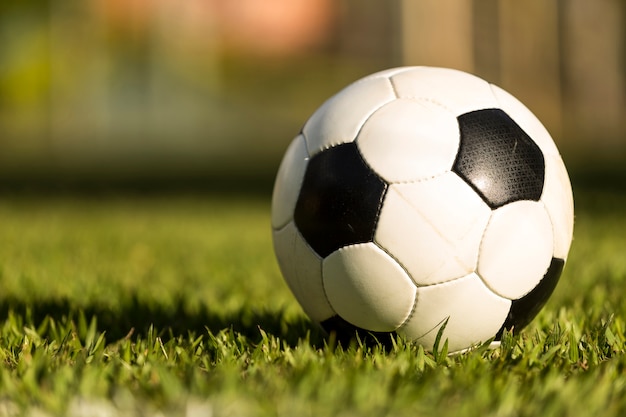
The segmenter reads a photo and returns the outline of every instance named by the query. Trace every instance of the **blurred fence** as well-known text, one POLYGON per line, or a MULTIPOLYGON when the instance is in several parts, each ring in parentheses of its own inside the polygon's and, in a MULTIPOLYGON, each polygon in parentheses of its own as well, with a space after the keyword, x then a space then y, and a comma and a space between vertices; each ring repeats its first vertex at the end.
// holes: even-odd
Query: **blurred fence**
POLYGON ((0 180, 67 178, 188 178, 236 171, 243 177, 272 176, 285 146, 311 112, 330 95, 349 82, 372 71, 399 64, 448 66, 472 72, 506 88, 528 105, 549 128, 565 153, 587 159, 623 161, 626 144, 626 2, 619 0, 531 0, 520 2, 506 0, 257 0, 15 0, 0 3, 0 180))
POLYGON ((402 55, 405 63, 450 66, 476 73, 510 91, 531 108, 546 125, 562 148, 587 158, 606 159, 623 158, 626 145, 626 2, 619 0, 532 0, 521 2, 502 0, 454 0, 422 1, 402 0, 403 42, 402 55))

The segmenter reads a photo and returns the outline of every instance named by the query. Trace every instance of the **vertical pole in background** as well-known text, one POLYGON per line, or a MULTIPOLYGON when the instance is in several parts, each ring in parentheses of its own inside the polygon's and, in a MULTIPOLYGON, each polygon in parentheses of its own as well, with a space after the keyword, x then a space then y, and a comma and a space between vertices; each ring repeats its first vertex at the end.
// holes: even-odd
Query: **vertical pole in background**
POLYGON ((546 126, 553 136, 561 137, 562 121, 560 79, 559 13, 557 0, 531 0, 524 2, 501 1, 499 3, 499 23, 501 86, 509 91, 528 106, 546 126))
POLYGON ((470 72, 474 71, 473 27, 472 14, 473 0, 401 0, 400 8, 401 40, 402 59, 406 65, 423 65, 449 67, 470 72))
POLYGON ((589 2, 582 0, 569 0, 564 2, 561 17, 563 24, 562 34, 563 42, 563 63, 565 116, 568 140, 575 140, 581 148, 579 153, 589 155, 590 151, 601 160, 611 160, 622 166, 624 154, 626 150, 625 136, 626 128, 626 2, 621 0, 589 2))
POLYGON ((500 31, 499 6, 500 0, 474 0, 472 13, 473 29, 473 49, 475 70, 476 74, 491 82, 499 85, 501 82, 501 58, 500 31))

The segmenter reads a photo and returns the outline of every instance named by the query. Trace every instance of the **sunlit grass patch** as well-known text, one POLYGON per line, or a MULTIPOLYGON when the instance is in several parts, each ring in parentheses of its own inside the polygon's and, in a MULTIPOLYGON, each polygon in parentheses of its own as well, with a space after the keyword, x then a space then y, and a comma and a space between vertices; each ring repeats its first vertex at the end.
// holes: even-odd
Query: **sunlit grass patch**
POLYGON ((326 337, 305 317, 280 276, 272 252, 268 201, 260 198, 191 196, 79 198, 16 197, 0 199, 0 415, 107 415, 318 416, 322 415, 401 416, 431 415, 534 416, 624 415, 626 408, 626 305, 623 301, 626 222, 619 208, 597 208, 597 194, 590 199, 578 195, 575 239, 565 272, 555 293, 539 316, 519 334, 505 333, 500 347, 477 346, 461 354, 447 355, 442 339, 434 351, 396 336, 388 346, 355 342, 343 346, 326 337))

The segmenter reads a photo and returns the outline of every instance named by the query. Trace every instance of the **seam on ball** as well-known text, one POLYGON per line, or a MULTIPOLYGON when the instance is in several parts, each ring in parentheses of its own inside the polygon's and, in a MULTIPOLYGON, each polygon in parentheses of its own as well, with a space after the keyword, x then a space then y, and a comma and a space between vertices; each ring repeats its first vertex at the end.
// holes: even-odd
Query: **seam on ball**
POLYGON ((402 328, 405 324, 409 322, 414 315, 417 307, 418 296, 417 289, 419 287, 410 273, 402 263, 385 248, 378 243, 374 238, 371 242, 375 245, 395 261, 398 266, 404 271, 406 275, 414 286, 413 290, 414 292, 414 300, 410 311, 406 318, 402 322, 395 330, 396 331, 402 328))
POLYGON ((429 97, 409 95, 406 96, 400 96, 397 98, 402 99, 411 100, 419 102, 423 102, 437 106, 454 116, 456 119, 457 113, 443 103, 429 97))
MULTIPOLYGON (((538 201, 536 202, 541 204, 549 219, 550 219, 550 223, 552 234, 552 252, 553 258, 556 254, 556 250, 557 242, 556 244, 557 236, 557 232, 554 219, 544 200, 543 199, 543 194, 538 201)), ((545 184, 544 187, 545 189, 545 184)))
MULTIPOLYGON (((353 143, 358 144, 358 140, 363 128, 373 115, 383 107, 397 99, 398 98, 394 97, 389 100, 384 101, 377 106, 372 109, 371 111, 364 119, 357 129, 354 136, 350 139, 345 141, 334 141, 326 144, 318 150, 314 152, 309 148, 309 144, 307 136, 306 136, 303 131, 302 135, 305 141, 305 147, 310 159, 311 158, 319 153, 343 144, 349 143, 353 143)), ((366 165, 371 168, 369 164, 366 165)))
POLYGON ((496 103, 497 107, 498 108, 503 110, 505 109, 502 109, 502 104, 497 95, 494 89, 495 85, 491 83, 487 82, 489 89, 490 92, 492 96, 496 103))
POLYGON ((292 223, 293 223, 293 216, 291 216, 291 218, 283 225, 276 226, 272 225, 272 231, 276 233, 279 233, 283 231, 292 223))
MULTIPOLYGON (((451 279, 449 279, 445 281, 435 282, 427 284, 416 284, 417 289, 421 288, 425 288, 450 284, 455 282, 466 278, 473 274, 474 274, 480 277, 476 271, 472 271, 464 275, 451 279)), ((482 282, 482 277, 481 280, 482 282)))
MULTIPOLYGON (((372 110, 363 121, 360 125, 353 140, 358 146, 358 140, 364 127, 367 123, 372 117, 372 116, 388 104, 398 99, 395 97, 391 99, 381 103, 373 109, 372 110)), ((392 87, 392 91, 395 95, 395 93, 392 87)), ((360 154, 360 149, 359 152, 360 154)))
POLYGON ((309 150, 308 144, 308 140, 306 135, 304 131, 304 126, 303 126, 299 134, 296 138, 298 137, 298 136, 302 138, 302 140, 304 143, 304 150, 308 159, 312 158, 311 157, 311 154, 309 150))
POLYGON ((393 76, 387 78, 391 86, 392 90, 393 93, 396 98, 397 99, 401 98, 396 86, 396 85, 393 79, 393 76))
POLYGON ((390 182, 390 185, 416 184, 436 179, 445 175, 453 171, 449 170, 450 169, 437 173, 424 177, 419 178, 410 180, 406 180, 394 181, 390 182))
POLYGON ((396 257, 391 253, 377 241, 374 236, 372 240, 373 244, 380 249, 392 259, 396 262, 396 263, 405 273, 411 281, 415 287, 419 287, 410 273, 398 258, 396 257))
POLYGON ((411 310, 403 322, 397 327, 395 331, 397 332, 399 330, 403 328, 408 324, 415 314, 417 308, 418 298, 419 294, 415 288, 414 295, 415 293, 414 298, 413 304, 411 310))

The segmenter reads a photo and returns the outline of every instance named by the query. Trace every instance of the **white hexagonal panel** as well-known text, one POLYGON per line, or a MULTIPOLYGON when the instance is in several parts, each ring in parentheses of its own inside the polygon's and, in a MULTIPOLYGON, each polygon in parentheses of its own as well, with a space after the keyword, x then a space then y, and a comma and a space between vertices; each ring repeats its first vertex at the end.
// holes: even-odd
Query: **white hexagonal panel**
POLYGON ((451 171, 441 176, 427 181, 403 184, 391 184, 383 204, 374 240, 396 258, 406 269, 417 285, 429 285, 447 281, 464 276, 475 271, 480 243, 491 213, 490 209, 482 200, 462 179, 451 171))
POLYGON ((329 99, 319 108, 315 112, 306 123, 303 129, 309 155, 313 156, 320 151, 343 143, 352 142, 356 137, 363 124, 372 113, 386 103, 396 98, 390 82, 387 77, 368 77, 351 84, 329 99))
POLYGON ((323 262, 323 277, 325 292, 332 307, 342 318, 354 325, 370 331, 393 331, 407 319, 413 307, 416 288, 407 274, 395 260, 372 242, 344 247, 330 254, 323 262))
POLYGON ((451 69, 431 67, 416 67, 411 70, 392 75, 391 80, 399 97, 404 98, 413 98, 435 103, 449 110, 455 116, 471 111, 496 107, 496 101, 487 82, 473 75, 460 71, 451 69))
POLYGON ((447 338, 449 351, 453 352, 465 349, 477 343, 484 342, 494 337, 503 324, 507 316, 511 305, 511 301, 498 296, 489 290, 476 274, 472 273, 465 277, 449 282, 431 286, 419 287, 417 291, 417 300, 414 312, 398 331, 423 345, 426 349, 431 349, 441 326, 447 321, 440 347, 447 338))
POLYGON ((556 156, 550 156, 545 159, 546 170, 544 188, 541 198, 550 217, 553 226, 554 240, 554 256, 561 259, 566 260, 568 255, 573 236, 574 218, 574 206, 572 190, 568 174, 564 165, 560 157, 556 156))
POLYGON ((554 241, 551 220, 542 202, 524 201, 518 201, 506 205, 494 211, 485 231, 484 237, 481 245, 477 271, 488 287, 497 294, 508 299, 518 299, 532 290, 544 276, 550 264, 553 254, 554 241))
POLYGON ((499 107, 507 113, 537 144, 544 154, 544 156, 551 155, 559 155, 558 150, 551 136, 544 126, 537 118, 527 107, 511 94, 499 87, 492 84, 491 87, 499 107))
POLYGON ((292 220, 296 203, 298 198, 303 179, 309 159, 303 135, 299 135, 290 144, 285 154, 279 167, 274 185, 271 208, 271 223, 273 228, 277 229, 282 227, 292 220))
POLYGON ((306 243, 292 221, 282 229, 273 231, 273 243, 280 269, 287 284, 307 315, 314 321, 319 322, 329 318, 335 314, 327 300, 324 291, 322 279, 322 261, 306 243))
POLYGON ((389 182, 398 182, 415 181, 439 175, 451 169, 458 151, 460 138, 456 117, 444 109, 426 102, 404 99, 397 99, 378 109, 365 123, 357 138, 357 144, 367 163, 383 178, 389 182))

